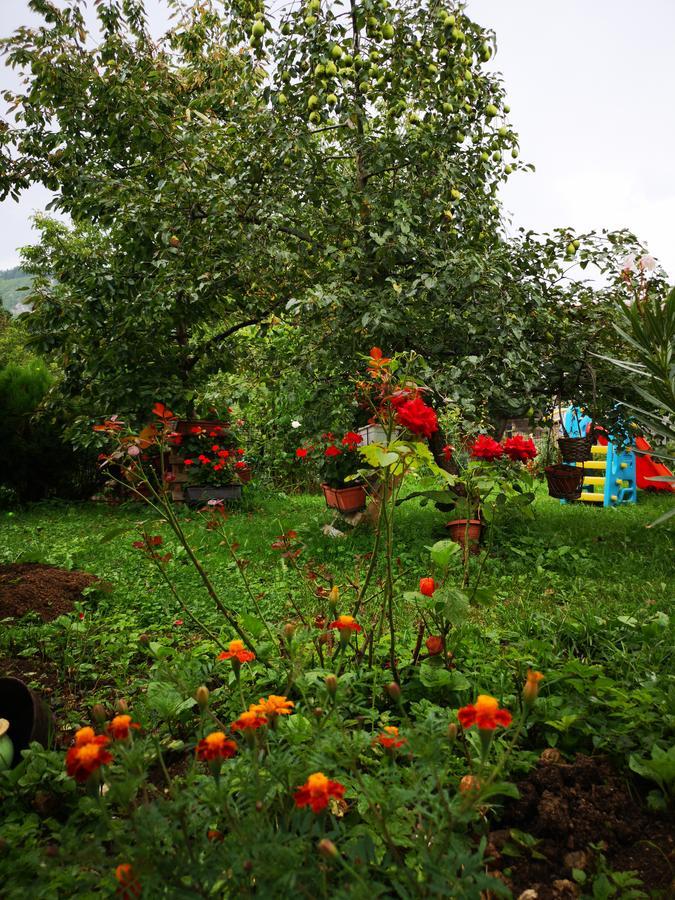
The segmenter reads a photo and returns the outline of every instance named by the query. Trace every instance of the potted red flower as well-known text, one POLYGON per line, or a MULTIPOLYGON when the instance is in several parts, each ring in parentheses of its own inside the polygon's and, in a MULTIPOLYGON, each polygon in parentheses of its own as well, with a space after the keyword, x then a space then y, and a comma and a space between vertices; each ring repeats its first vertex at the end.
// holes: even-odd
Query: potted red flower
POLYGON ((202 503, 208 500, 231 500, 240 499, 242 494, 242 484, 250 482, 252 474, 243 447, 238 447, 236 437, 230 427, 223 423, 201 421, 187 424, 181 431, 177 429, 169 434, 168 439, 174 451, 177 460, 182 466, 187 477, 185 492, 188 501, 202 503))
POLYGON ((348 431, 340 438, 329 432, 323 434, 320 439, 310 445, 299 447, 296 451, 296 457, 301 461, 312 459, 317 462, 323 491, 327 506, 346 514, 352 514, 365 508, 367 497, 366 487, 362 479, 353 479, 365 464, 357 449, 363 442, 362 436, 356 432, 348 431))

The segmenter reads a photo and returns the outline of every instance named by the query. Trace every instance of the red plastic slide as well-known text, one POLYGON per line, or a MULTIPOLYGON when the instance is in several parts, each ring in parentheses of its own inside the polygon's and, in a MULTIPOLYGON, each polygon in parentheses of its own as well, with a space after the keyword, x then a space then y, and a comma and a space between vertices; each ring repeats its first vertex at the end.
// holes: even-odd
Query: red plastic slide
MULTIPOLYGON (((671 492, 675 492, 675 485, 666 482, 652 481, 646 480, 650 477, 655 476, 666 476, 673 477, 671 471, 663 464, 654 460, 651 456, 647 455, 636 454, 636 479, 638 488, 644 490, 648 489, 655 490, 663 490, 671 492)), ((637 437, 635 441, 636 450, 647 451, 651 449, 650 444, 641 437, 637 437)))

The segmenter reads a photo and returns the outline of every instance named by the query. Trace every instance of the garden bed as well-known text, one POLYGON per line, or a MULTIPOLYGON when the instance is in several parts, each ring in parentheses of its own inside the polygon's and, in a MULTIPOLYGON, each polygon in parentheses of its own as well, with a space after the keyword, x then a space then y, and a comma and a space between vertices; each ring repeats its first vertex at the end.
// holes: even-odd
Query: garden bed
POLYGON ((99 578, 88 573, 73 571, 38 563, 20 563, 0 566, 0 617, 20 618, 29 613, 36 613, 45 623, 73 610, 75 602, 81 599, 83 590, 97 583, 99 578))
POLYGON ((557 751, 549 750, 526 778, 517 783, 520 799, 510 803, 489 838, 488 851, 492 871, 501 873, 516 897, 529 890, 536 893, 526 895, 531 900, 557 900, 586 893, 594 878, 611 877, 611 873, 633 871, 651 896, 667 896, 672 885, 675 860, 675 826, 672 821, 649 810, 625 776, 617 771, 607 759, 579 755, 570 763, 556 760, 557 751))

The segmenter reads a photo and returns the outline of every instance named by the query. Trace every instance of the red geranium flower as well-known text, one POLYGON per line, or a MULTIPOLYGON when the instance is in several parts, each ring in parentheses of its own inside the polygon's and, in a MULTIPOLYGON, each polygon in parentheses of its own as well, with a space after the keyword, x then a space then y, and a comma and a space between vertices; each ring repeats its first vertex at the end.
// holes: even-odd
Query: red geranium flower
POLYGON ((531 438, 523 438, 520 434, 505 440, 503 447, 503 451, 511 460, 524 462, 536 458, 537 452, 534 442, 531 438))
POLYGON ((240 663, 250 662, 256 658, 254 653, 246 649, 242 640, 236 639, 229 643, 228 647, 228 651, 224 651, 219 654, 218 659, 223 660, 235 659, 240 663))
POLYGON ((194 463, 195 462, 191 459, 187 458, 183 461, 185 467, 189 467, 193 465, 194 463))
POLYGON ((327 807, 331 797, 339 800, 343 798, 346 788, 338 782, 330 780, 321 772, 317 772, 310 775, 307 780, 294 794, 294 801, 298 808, 309 806, 313 812, 318 813, 327 807))
POLYGON ((221 449, 219 444, 213 444, 211 448, 212 452, 217 453, 221 449))
POLYGON ((325 456, 330 458, 335 456, 342 455, 342 451, 335 445, 331 445, 326 448, 325 452, 325 456))
POLYGON ((125 714, 114 717, 106 729, 113 740, 127 740, 132 729, 140 729, 141 726, 138 723, 132 722, 131 716, 125 714))
POLYGON ((442 450, 443 455, 445 462, 450 462, 452 458, 453 453, 455 449, 453 445, 445 445, 442 450))
POLYGON ((500 458, 503 454, 504 450, 502 446, 492 438, 486 435, 480 435, 473 444, 470 449, 471 458, 488 460, 489 461, 500 458))
POLYGON ((424 403, 425 402, 418 396, 399 405, 396 410, 396 418, 398 423, 414 434, 421 435, 428 438, 438 430, 438 423, 435 411, 424 403))
POLYGON ((506 727, 512 722, 512 716, 508 710, 500 709, 497 698, 487 695, 479 695, 475 704, 464 706, 458 712, 458 718, 462 726, 466 729, 475 724, 481 730, 493 730, 498 726, 506 727))
POLYGON ((341 441, 342 444, 350 449, 354 449, 358 444, 362 443, 363 439, 362 435, 355 432, 349 431, 343 437, 341 441))
POLYGON ((436 589, 435 581, 433 577, 424 577, 420 579, 419 588, 420 592, 424 595, 428 597, 432 596, 436 589))
POLYGON ((300 447, 296 449, 295 453, 297 458, 303 459, 307 457, 309 451, 305 448, 300 447))
POLYGON ((430 636, 425 643, 430 655, 437 655, 441 653, 443 649, 443 644, 441 636, 430 636))
POLYGON ((248 468, 247 463, 241 460, 240 460, 235 463, 235 469, 242 470, 244 470, 248 468))
POLYGON ((230 758, 236 755, 237 751, 237 745, 234 741, 227 739, 223 732, 213 732, 199 742, 196 749, 196 755, 199 760, 208 762, 230 758))
POLYGON ((103 765, 109 765, 112 761, 113 757, 106 748, 109 743, 109 738, 104 735, 93 736, 93 729, 82 729, 77 733, 75 746, 71 747, 67 752, 65 761, 68 775, 75 778, 78 783, 86 782, 91 775, 103 765), (85 741, 82 732, 92 733, 91 739, 85 741))

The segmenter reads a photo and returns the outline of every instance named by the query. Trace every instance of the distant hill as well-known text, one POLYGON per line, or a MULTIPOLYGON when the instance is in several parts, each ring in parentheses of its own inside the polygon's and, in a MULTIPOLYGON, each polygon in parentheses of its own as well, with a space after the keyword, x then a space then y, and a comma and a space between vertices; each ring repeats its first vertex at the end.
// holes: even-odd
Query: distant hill
POLYGON ((26 303, 27 292, 19 289, 31 286, 32 280, 31 276, 27 275, 19 266, 5 271, 0 271, 0 303, 4 309, 9 310, 13 309, 18 303, 26 303))

